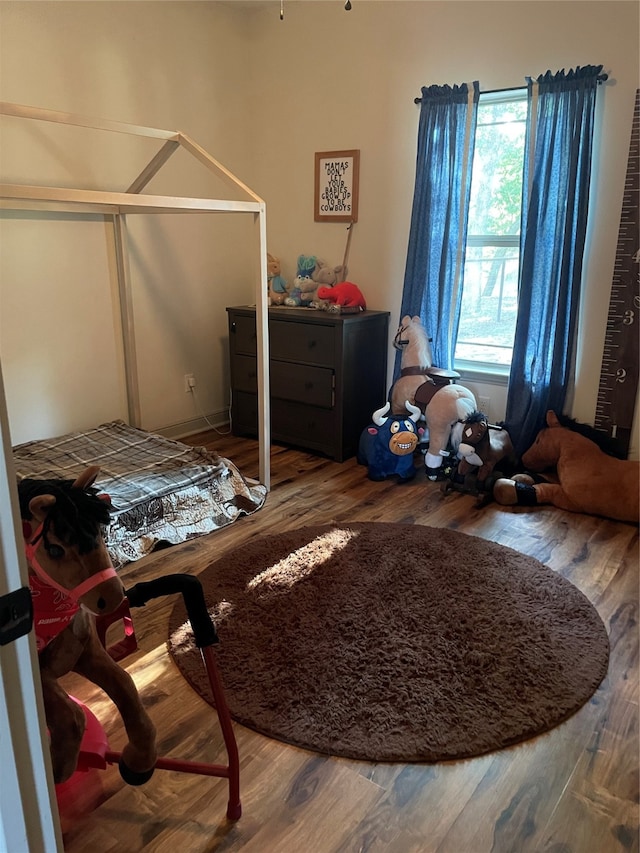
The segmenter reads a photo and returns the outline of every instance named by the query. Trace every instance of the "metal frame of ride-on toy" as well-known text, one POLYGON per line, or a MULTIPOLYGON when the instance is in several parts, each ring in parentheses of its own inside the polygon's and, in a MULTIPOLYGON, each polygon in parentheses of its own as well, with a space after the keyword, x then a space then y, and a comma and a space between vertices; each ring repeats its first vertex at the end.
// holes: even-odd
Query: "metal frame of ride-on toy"
MULTIPOLYGON (((119 661, 138 648, 129 607, 142 607, 152 599, 176 593, 182 594, 196 644, 200 651, 209 680, 228 758, 228 765, 209 764, 170 758, 157 758, 155 770, 167 770, 229 779, 229 796, 226 815, 228 819, 235 821, 241 817, 241 804, 239 792, 239 756, 233 727, 215 657, 213 646, 219 642, 216 630, 207 609, 201 584, 197 577, 183 574, 173 574, 147 582, 138 583, 126 592, 124 602, 114 613, 96 620, 99 637, 105 646, 107 631, 112 624, 123 621, 124 637, 106 649, 114 660, 119 661)), ((107 765, 120 764, 121 753, 110 750, 103 729, 90 711, 84 707, 87 724, 87 735, 83 741, 76 772, 94 768, 105 769, 107 765)))

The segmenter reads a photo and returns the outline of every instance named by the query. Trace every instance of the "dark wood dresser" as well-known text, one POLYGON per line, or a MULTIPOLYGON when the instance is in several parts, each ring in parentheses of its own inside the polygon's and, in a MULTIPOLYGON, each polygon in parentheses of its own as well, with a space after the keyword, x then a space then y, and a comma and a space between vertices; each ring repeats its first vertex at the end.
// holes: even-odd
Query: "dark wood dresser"
MULTIPOLYGON (((336 314, 305 308, 271 307, 269 313, 271 435, 273 440, 323 453, 340 462, 356 454, 361 431, 371 422, 371 414, 387 401, 387 364, 389 312, 368 311, 357 314, 336 314)), ((234 435, 256 436, 258 419, 257 407, 256 312, 252 306, 228 307, 230 365, 232 398, 232 426, 234 435)))

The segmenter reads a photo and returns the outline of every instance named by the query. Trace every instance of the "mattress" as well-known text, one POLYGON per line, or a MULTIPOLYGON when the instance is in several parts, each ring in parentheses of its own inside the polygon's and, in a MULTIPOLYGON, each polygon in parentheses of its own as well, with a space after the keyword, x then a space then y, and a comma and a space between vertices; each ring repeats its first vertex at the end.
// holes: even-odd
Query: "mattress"
POLYGON ((13 457, 18 480, 28 477, 39 479, 59 478, 74 479, 89 465, 101 466, 96 486, 110 496, 114 510, 105 538, 114 566, 119 567, 145 556, 161 544, 176 544, 229 525, 243 515, 252 514, 264 504, 267 492, 265 485, 242 475, 233 462, 202 447, 194 447, 128 425, 118 419, 81 432, 75 432, 51 439, 32 441, 13 447, 13 457))

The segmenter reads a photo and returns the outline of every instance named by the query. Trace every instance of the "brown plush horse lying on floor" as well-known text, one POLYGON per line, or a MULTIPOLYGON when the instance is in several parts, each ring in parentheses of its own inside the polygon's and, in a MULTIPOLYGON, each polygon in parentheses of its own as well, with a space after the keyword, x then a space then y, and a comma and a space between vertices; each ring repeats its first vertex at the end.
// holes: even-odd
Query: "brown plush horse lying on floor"
POLYGON ((128 784, 141 784, 151 777, 156 759, 155 728, 143 707, 133 680, 107 653, 96 633, 95 616, 113 613, 124 600, 124 589, 111 563, 102 534, 102 527, 110 521, 110 503, 107 496, 99 496, 92 486, 100 469, 91 466, 76 481, 23 479, 18 485, 20 506, 32 597, 46 720, 50 736, 50 747, 55 783, 64 782, 75 771, 85 726, 84 710, 59 686, 58 679, 73 670, 103 689, 116 705, 122 717, 129 740, 123 751, 119 771, 128 784))
POLYGON ((547 503, 568 511, 592 514, 622 521, 639 522, 640 462, 617 459, 604 453, 595 443, 583 435, 561 425, 554 412, 548 411, 547 416, 547 428, 541 430, 532 446, 523 454, 522 463, 526 469, 533 472, 541 472, 555 467, 558 483, 547 482, 535 483, 533 478, 519 475, 517 479, 499 479, 494 486, 493 496, 499 504, 531 506, 547 503))

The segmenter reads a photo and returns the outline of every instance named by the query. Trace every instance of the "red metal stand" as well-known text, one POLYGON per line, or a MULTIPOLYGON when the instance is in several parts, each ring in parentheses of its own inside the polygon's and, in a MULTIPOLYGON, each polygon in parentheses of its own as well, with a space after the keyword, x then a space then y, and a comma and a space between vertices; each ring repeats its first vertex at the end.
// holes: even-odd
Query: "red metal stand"
MULTIPOLYGON (((226 815, 229 820, 235 821, 240 818, 242 811, 239 787, 239 755, 232 723, 215 657, 213 643, 200 644, 200 652, 209 680, 228 758, 228 765, 211 764, 161 757, 156 760, 155 769, 217 777, 228 779, 229 793, 226 815)), ((69 790, 77 776, 91 769, 105 769, 108 765, 120 763, 122 753, 109 750, 106 735, 93 714, 83 705, 88 722, 80 753, 76 772, 71 779, 56 788, 58 794, 69 790)), ((129 606, 129 599, 125 598, 119 609, 107 617, 99 617, 96 622, 99 637, 106 646, 106 635, 110 626, 122 621, 124 637, 111 645, 106 649, 114 660, 119 661, 138 648, 129 606)), ((215 630, 205 610, 212 634, 205 634, 216 641, 215 630)), ((201 628, 202 613, 198 614, 199 628, 201 628)), ((196 579, 189 577, 190 583, 196 579)))

